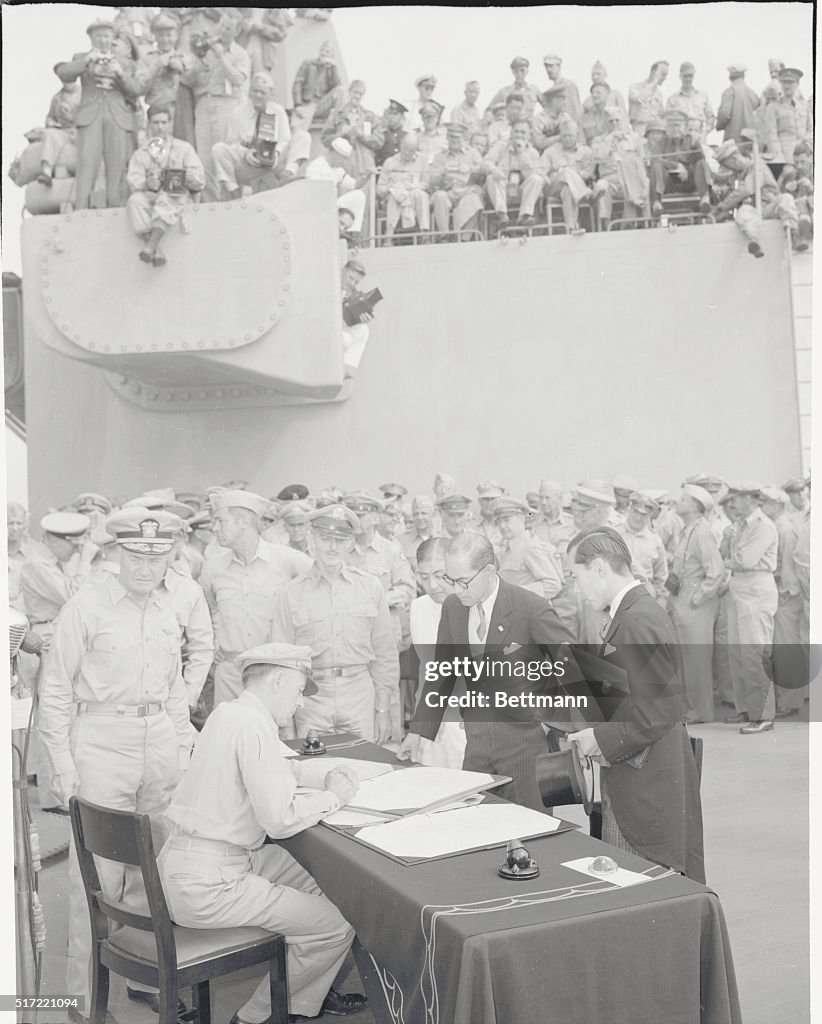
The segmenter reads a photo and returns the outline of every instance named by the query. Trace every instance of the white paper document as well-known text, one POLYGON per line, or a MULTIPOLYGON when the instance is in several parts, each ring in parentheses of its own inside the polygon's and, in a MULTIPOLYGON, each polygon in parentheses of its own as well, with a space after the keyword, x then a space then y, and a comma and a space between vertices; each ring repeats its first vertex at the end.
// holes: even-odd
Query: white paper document
POLYGON ((357 837, 389 855, 407 858, 431 858, 501 843, 513 838, 527 838, 551 833, 560 826, 560 819, 511 803, 487 804, 445 811, 418 814, 395 821, 363 828, 357 833, 357 837))
POLYGON ((351 803, 351 808, 381 811, 410 811, 449 801, 502 783, 490 774, 435 767, 419 767, 407 768, 363 782, 351 803))
MULTIPOLYGON (((352 828, 375 824, 381 821, 395 820, 397 816, 380 812, 353 810, 344 807, 323 819, 322 823, 344 828, 352 828)), ((484 794, 479 793, 468 796, 463 799, 447 805, 429 813, 433 814, 457 808, 476 805, 484 799, 484 794)))
POLYGON ((591 870, 591 865, 596 858, 588 857, 566 862, 561 865, 567 867, 584 875, 590 879, 593 878, 601 881, 605 881, 618 887, 625 887, 652 880, 652 878, 643 874, 620 868, 615 872, 606 874, 591 870))
POLYGON ((279 751, 282 757, 286 758, 293 757, 297 756, 298 752, 285 744, 282 740, 279 740, 279 751))
MULTIPOLYGON (((330 770, 337 768, 345 768, 354 774, 361 782, 398 770, 396 766, 390 764, 345 758, 336 758, 322 757, 321 762, 322 767, 326 767, 330 770)), ((354 803, 358 802, 355 796, 354 803)))

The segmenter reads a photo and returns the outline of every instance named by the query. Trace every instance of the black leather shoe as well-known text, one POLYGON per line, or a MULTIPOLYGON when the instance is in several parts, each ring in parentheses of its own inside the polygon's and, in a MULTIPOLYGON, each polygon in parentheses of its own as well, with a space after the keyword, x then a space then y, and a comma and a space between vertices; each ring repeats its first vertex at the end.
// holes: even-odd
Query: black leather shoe
MULTIPOLYGON (((129 999, 136 1002, 144 1002, 154 1013, 159 1015, 159 993, 132 989, 131 987, 127 986, 127 994, 129 999)), ((187 1005, 180 999, 178 1000, 177 1011, 178 1015, 182 1014, 187 1012, 187 1005)))
MULTIPOLYGON (((342 994, 331 988, 321 1007, 318 1017, 322 1017, 326 1015, 335 1016, 344 1016, 355 1013, 367 1008, 368 1004, 366 996, 358 993, 342 994)), ((299 1021, 318 1019, 315 1017, 308 1017, 297 1014, 289 1014, 288 1020, 294 1024, 299 1021)))
POLYGON ((764 257, 764 252, 758 242, 754 241, 750 241, 747 247, 747 251, 751 254, 756 258, 760 258, 764 257))
POLYGON ((732 715, 726 716, 725 721, 726 724, 739 724, 746 723, 750 720, 747 712, 743 712, 732 715))

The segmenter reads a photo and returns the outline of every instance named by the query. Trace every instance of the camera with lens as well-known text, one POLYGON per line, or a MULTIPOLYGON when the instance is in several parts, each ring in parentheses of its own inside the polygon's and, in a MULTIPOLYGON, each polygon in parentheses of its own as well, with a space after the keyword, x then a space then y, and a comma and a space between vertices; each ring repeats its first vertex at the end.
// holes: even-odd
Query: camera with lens
POLYGON ((251 148, 261 166, 270 167, 275 166, 277 155, 277 119, 275 114, 261 111, 257 117, 254 137, 251 148))
POLYGON ((109 90, 114 87, 114 73, 111 69, 111 65, 116 59, 113 54, 105 54, 101 53, 94 59, 92 67, 95 84, 99 89, 109 90))
POLYGON ((219 41, 216 37, 205 33, 192 34, 190 41, 190 48, 193 54, 200 59, 204 58, 208 51, 219 41))

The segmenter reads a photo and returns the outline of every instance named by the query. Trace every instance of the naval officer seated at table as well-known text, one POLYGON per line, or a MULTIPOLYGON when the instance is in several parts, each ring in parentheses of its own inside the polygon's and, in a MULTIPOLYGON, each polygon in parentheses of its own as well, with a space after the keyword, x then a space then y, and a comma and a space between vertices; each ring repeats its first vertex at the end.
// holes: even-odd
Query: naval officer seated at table
MULTIPOLYGON (((362 994, 341 994, 331 986, 340 973, 355 932, 311 877, 278 843, 263 845, 267 835, 274 839, 292 837, 351 801, 359 786, 355 775, 342 769, 282 758, 278 729, 289 724, 304 695, 317 692, 310 675, 311 648, 279 643, 262 645, 244 652, 235 661, 242 674, 243 692, 235 699, 217 706, 200 733, 193 757, 166 814, 173 829, 157 860, 172 920, 181 926, 194 928, 259 927, 286 937, 289 1012, 298 1019, 324 1013, 340 1016, 359 1011, 368 1003, 362 994)), ((229 1024, 265 1024, 272 1012, 267 975, 229 1024)))
POLYGON ((608 526, 584 530, 569 542, 568 558, 580 595, 595 609, 609 611, 598 656, 627 675, 628 692, 603 722, 568 736, 581 756, 595 759, 603 766, 600 774, 602 797, 602 839, 610 844, 676 870, 700 882, 704 882, 702 818, 697 769, 684 721, 684 691, 680 678, 679 653, 670 618, 631 571, 631 555, 621 535, 608 526))

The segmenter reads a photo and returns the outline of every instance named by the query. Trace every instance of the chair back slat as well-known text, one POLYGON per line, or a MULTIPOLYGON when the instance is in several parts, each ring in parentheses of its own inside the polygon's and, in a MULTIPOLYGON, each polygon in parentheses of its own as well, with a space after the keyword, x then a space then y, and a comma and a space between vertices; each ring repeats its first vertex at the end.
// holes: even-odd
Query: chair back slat
POLYGON ((95 942, 108 937, 108 920, 154 933, 160 973, 172 971, 176 964, 176 946, 172 925, 158 871, 153 843, 149 816, 106 808, 72 795, 69 803, 73 834, 90 911, 95 942), (140 914, 103 894, 94 860, 95 856, 140 868, 149 908, 149 915, 140 914))
POLYGON ((137 913, 121 903, 110 901, 100 894, 96 894, 96 904, 105 917, 119 924, 150 932, 154 930, 154 924, 151 917, 137 913))
POLYGON ((78 798, 84 846, 91 854, 113 861, 134 866, 139 866, 139 846, 133 813, 115 810, 99 806, 78 798))

